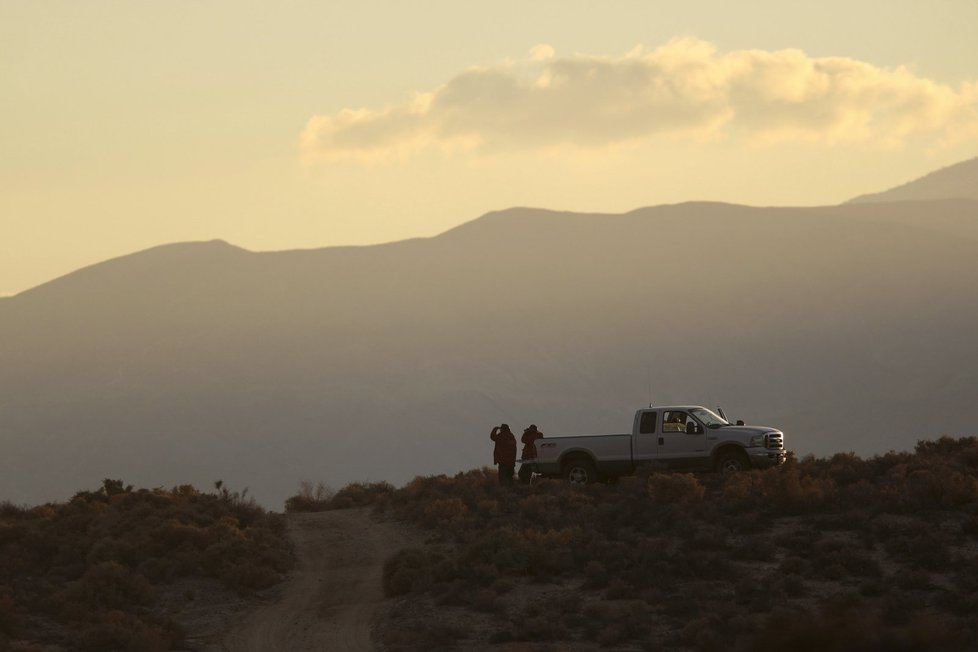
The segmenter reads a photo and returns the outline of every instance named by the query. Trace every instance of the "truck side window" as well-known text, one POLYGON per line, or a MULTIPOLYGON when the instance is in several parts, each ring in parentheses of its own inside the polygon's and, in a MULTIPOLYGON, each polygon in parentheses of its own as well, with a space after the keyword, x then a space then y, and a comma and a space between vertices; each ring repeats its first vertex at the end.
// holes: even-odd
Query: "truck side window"
POLYGON ((663 433, 672 432, 685 433, 686 429, 686 425, 688 417, 686 413, 681 411, 668 411, 664 413, 663 424, 663 433))
POLYGON ((643 412, 641 417, 639 434, 654 434, 656 430, 656 422, 657 412, 653 411, 651 412, 643 412))

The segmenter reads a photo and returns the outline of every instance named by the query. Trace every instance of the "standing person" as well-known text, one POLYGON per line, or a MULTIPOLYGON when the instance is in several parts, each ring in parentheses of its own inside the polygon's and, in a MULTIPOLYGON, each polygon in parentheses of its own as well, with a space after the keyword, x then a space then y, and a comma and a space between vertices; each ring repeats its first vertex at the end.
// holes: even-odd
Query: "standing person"
POLYGON ((531 424, 522 434, 521 440, 524 445, 521 458, 522 462, 518 475, 520 482, 524 484, 529 484, 535 467, 535 460, 537 456, 537 452, 535 442, 539 439, 543 438, 543 433, 540 432, 535 424, 531 424))
POLYGON ((508 425, 504 423, 493 428, 490 434, 490 439, 495 442, 493 456, 494 462, 498 467, 498 477, 500 485, 512 485, 514 481, 514 472, 516 457, 516 440, 508 425))

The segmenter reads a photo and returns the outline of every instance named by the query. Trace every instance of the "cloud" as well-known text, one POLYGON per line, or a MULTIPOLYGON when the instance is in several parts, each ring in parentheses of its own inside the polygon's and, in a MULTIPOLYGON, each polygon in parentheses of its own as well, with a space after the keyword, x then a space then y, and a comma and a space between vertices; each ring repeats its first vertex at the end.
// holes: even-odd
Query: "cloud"
POLYGON ((545 44, 539 44, 530 49, 529 53, 531 61, 544 61, 553 58, 555 54, 555 50, 552 46, 545 44))
POLYGON ((915 74, 905 67, 883 68, 845 57, 812 58, 799 50, 741 50, 721 53, 709 41, 682 37, 652 50, 639 47, 620 57, 577 55, 557 59, 550 45, 534 46, 525 60, 492 67, 471 67, 432 92, 419 93, 409 102, 380 109, 350 109, 310 118, 301 136, 301 147, 306 161, 358 160, 367 162, 406 158, 426 150, 480 154, 518 150, 539 150, 567 146, 590 149, 614 147, 664 136, 704 141, 735 138, 754 145, 798 141, 829 145, 852 143, 875 147, 898 147, 921 133, 946 145, 978 137, 978 81, 963 83, 956 89, 915 74))

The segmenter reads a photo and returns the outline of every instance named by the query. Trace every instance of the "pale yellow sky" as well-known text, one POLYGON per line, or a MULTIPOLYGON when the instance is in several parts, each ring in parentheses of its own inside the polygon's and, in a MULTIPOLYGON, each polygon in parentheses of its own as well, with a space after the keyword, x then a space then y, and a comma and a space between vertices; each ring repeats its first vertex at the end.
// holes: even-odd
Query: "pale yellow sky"
POLYGON ((219 238, 256 250, 373 243, 435 234, 492 210, 518 205, 608 213, 685 200, 716 200, 763 205, 827 204, 886 188, 978 154, 978 3, 973 0, 772 2, 411 2, 36 2, 0 2, 0 295, 18 292, 87 264, 166 242, 219 238))

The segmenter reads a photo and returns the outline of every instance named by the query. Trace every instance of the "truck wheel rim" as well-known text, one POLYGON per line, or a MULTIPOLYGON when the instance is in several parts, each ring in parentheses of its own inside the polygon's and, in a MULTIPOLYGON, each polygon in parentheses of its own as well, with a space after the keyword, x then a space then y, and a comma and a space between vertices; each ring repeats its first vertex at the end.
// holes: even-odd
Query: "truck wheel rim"
POLYGON ((733 458, 728 459, 724 460, 721 467, 723 472, 727 473, 732 472, 738 472, 743 470, 743 466, 740 460, 733 458))
POLYGON ((586 484, 588 479, 588 474, 586 470, 580 467, 574 467, 570 470, 568 480, 573 484, 586 484))

